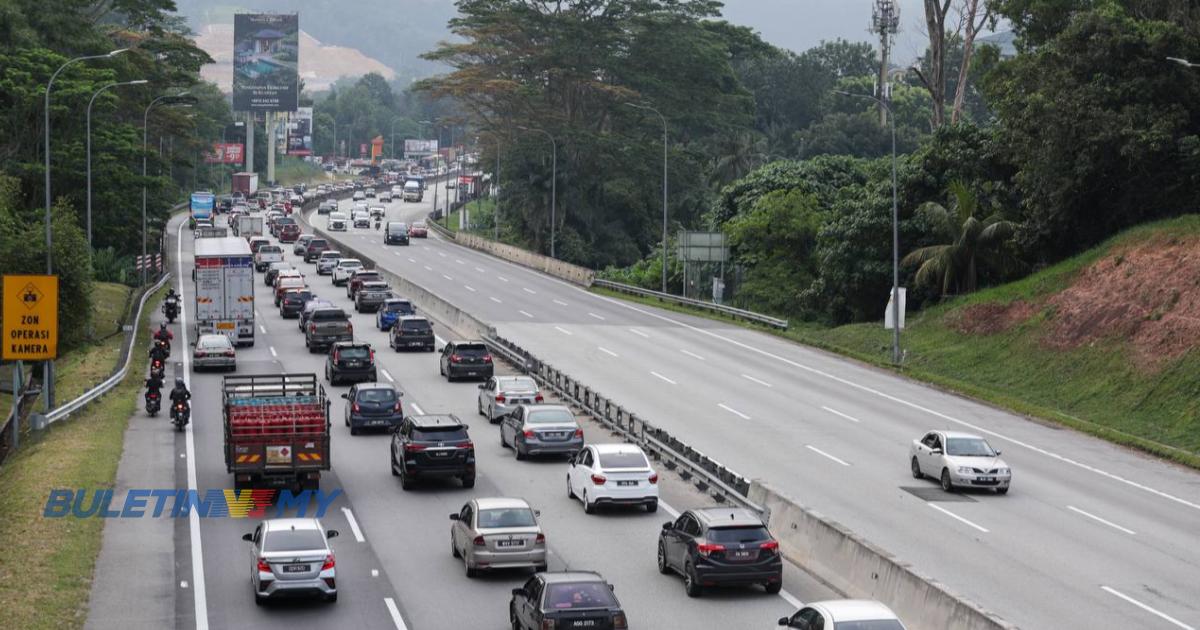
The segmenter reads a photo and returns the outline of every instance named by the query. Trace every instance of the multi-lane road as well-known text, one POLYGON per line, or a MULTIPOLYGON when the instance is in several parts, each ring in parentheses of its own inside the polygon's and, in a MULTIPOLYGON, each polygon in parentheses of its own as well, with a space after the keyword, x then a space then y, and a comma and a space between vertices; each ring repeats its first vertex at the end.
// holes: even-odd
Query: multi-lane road
MULTIPOLYGON (((545 360, 747 476, 766 479, 787 494, 843 523, 952 589, 1025 628, 1200 628, 1200 475, 1078 433, 1038 423, 874 369, 757 332, 599 296, 578 287, 432 236, 408 246, 384 246, 378 231, 354 230, 336 237, 375 258, 384 267, 438 293, 545 360), (932 428, 968 431, 985 435, 1015 469, 1011 494, 942 493, 933 482, 911 478, 906 454, 910 441, 932 428)), ((389 220, 412 220, 424 217, 430 204, 389 204, 389 220)), ((314 224, 324 228, 324 217, 312 215, 314 224)))

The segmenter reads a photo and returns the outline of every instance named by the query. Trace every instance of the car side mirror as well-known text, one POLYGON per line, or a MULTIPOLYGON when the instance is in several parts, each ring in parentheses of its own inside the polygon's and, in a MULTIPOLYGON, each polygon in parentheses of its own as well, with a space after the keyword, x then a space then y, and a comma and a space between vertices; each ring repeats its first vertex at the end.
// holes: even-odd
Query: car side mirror
POLYGON ((788 617, 782 617, 778 619, 777 625, 782 626, 786 626, 788 625, 790 621, 788 617))
POLYGON ((487 384, 485 383, 480 383, 482 384, 478 385, 478 389, 482 390, 487 389, 487 384))
POLYGON ((327 539, 329 539, 334 538, 339 536, 339 532, 338 530, 334 530, 330 529, 332 530, 327 530, 326 535, 327 539))
POLYGON ((349 393, 343 393, 339 396, 343 399, 349 399, 348 394, 349 393))
POLYGON ((536 510, 536 508, 533 512, 536 518, 541 516, 541 514, 540 510, 536 510))
POLYGON ((196 342, 192 341, 193 342, 189 342, 189 346, 193 346, 192 347, 196 346, 196 342))
POLYGON ((523 597, 525 593, 524 592, 523 588, 513 588, 512 591, 512 595, 514 596, 523 597))
POLYGON ((938 455, 944 454, 942 449, 935 448, 931 450, 931 454, 938 455))
POLYGON ((461 516, 457 513, 452 513, 449 515, 449 519, 453 521, 459 521, 461 516))
POLYGON ((253 534, 251 533, 247 533, 242 536, 242 540, 249 542, 253 542, 253 534))
POLYGON ((673 529, 673 522, 667 522, 663 523, 662 528, 665 531, 669 531, 673 529))
POLYGON ((1002 451, 1000 450, 995 450, 996 457, 1002 455, 1002 451))

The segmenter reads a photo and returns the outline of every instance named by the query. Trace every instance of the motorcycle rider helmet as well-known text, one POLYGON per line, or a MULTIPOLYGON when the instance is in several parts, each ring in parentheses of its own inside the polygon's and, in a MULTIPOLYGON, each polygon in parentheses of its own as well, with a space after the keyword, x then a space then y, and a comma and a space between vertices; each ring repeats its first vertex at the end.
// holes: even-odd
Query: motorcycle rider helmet
POLYGON ((175 387, 177 388, 181 388, 185 387, 183 378, 179 376, 178 375, 175 379, 175 387))

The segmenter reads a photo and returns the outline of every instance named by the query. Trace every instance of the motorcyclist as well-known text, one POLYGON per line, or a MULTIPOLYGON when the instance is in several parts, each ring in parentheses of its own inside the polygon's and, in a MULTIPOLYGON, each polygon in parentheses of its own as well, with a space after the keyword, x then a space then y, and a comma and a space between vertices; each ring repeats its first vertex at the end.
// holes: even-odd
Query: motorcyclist
POLYGON ((160 391, 164 384, 162 376, 153 375, 145 380, 145 385, 147 389, 147 392, 154 391, 160 391))
POLYGON ((165 347, 156 343, 149 351, 149 356, 151 360, 157 359, 165 364, 166 360, 169 358, 170 354, 169 350, 165 347))
POLYGON ((167 302, 178 302, 179 296, 175 291, 173 287, 170 287, 167 294, 164 299, 167 302))
POLYGON ((169 343, 173 338, 173 333, 170 331, 166 322, 161 322, 158 330, 154 334, 154 340, 156 341, 163 340, 169 343))
POLYGON ((192 397, 186 386, 182 377, 175 377, 175 385, 169 395, 171 401, 173 406, 177 404, 182 403, 186 406, 190 407, 187 401, 192 397))

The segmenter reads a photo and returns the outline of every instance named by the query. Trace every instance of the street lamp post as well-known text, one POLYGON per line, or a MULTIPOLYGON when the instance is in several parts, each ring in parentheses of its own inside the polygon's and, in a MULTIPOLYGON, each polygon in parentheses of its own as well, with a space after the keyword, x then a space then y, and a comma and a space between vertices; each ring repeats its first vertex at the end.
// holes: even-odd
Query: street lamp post
POLYGON ((92 180, 91 157, 91 126, 90 122, 92 108, 95 100, 102 92, 115 87, 121 86, 146 84, 148 80, 135 80, 123 82, 117 82, 106 84, 93 93, 86 111, 86 228, 88 245, 90 249, 92 245, 92 180))
MULTIPOLYGON (((222 151, 220 169, 221 176, 220 179, 220 190, 222 194, 224 193, 225 179, 225 169, 226 133, 230 125, 223 125, 222 130, 222 151)), ((238 127, 243 127, 244 123, 241 121, 234 121, 231 126, 238 127)))
POLYGON ((662 293, 667 293, 668 269, 668 137, 668 126, 665 118, 658 110, 651 106, 642 104, 626 103, 626 105, 634 108, 651 111, 659 117, 663 125, 663 166, 662 189, 663 200, 662 205, 662 266, 661 289, 662 293))
POLYGON ((396 159, 394 129, 394 125, 397 120, 403 120, 403 117, 396 117, 391 121, 390 128, 391 155, 392 160, 396 159))
POLYGON ((148 116, 152 108, 161 101, 168 98, 177 98, 188 95, 188 90, 175 95, 162 95, 152 100, 144 112, 143 125, 143 153, 142 176, 143 180, 142 191, 142 248, 142 283, 145 284, 148 265, 146 265, 147 245, 147 191, 145 181, 147 174, 147 156, 148 124, 148 116))
POLYGON ((881 99, 870 95, 856 94, 835 89, 836 93, 853 97, 869 99, 877 103, 887 110, 891 133, 892 157, 892 190, 893 282, 891 301, 892 305, 893 340, 892 356, 893 363, 899 365, 901 360, 900 341, 900 303, 898 275, 899 261, 897 170, 895 117, 887 97, 881 99))
POLYGON ((551 225, 551 237, 550 241, 552 258, 556 258, 556 193, 557 171, 557 143, 555 137, 548 132, 542 129, 525 127, 521 126, 519 129, 541 133, 548 137, 552 144, 552 202, 551 225))
POLYGON ((1194 63, 1182 58, 1174 57, 1166 57, 1167 60, 1184 66, 1190 68, 1195 68, 1200 67, 1200 63, 1194 63))

